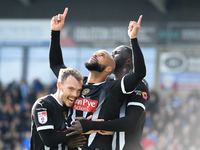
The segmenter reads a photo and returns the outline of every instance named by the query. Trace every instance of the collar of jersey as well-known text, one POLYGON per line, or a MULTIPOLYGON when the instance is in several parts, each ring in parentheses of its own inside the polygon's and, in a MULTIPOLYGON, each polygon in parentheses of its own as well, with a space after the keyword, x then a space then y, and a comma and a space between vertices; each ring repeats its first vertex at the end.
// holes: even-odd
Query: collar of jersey
POLYGON ((56 97, 52 94, 49 94, 62 106, 63 106, 56 97))
POLYGON ((104 82, 96 83, 86 83, 86 85, 92 84, 93 85, 99 85, 105 83, 107 81, 102 81, 104 82))

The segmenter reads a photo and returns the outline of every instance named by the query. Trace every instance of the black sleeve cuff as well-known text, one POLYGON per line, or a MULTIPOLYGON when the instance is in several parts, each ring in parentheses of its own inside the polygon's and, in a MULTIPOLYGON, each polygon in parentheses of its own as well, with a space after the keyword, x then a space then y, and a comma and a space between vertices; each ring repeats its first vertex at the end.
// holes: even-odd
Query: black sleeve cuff
POLYGON ((83 132, 83 133, 87 132, 91 130, 93 130, 92 125, 93 123, 94 122, 86 119, 81 119, 83 120, 79 120, 82 126, 83 132))

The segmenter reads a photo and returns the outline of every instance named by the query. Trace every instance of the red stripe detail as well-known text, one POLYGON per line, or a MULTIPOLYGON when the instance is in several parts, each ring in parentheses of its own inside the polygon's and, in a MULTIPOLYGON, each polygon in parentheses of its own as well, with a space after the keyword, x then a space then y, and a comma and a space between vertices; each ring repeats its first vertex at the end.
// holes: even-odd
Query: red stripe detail
POLYGON ((67 129, 62 129, 64 130, 53 130, 56 132, 60 132, 67 131, 67 129))

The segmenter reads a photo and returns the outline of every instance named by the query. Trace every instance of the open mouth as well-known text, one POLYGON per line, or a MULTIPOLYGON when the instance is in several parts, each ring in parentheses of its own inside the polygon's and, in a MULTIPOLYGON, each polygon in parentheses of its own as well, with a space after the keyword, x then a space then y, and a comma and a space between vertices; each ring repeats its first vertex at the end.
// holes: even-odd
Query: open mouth
POLYGON ((75 102, 75 98, 68 98, 69 102, 73 104, 75 102))

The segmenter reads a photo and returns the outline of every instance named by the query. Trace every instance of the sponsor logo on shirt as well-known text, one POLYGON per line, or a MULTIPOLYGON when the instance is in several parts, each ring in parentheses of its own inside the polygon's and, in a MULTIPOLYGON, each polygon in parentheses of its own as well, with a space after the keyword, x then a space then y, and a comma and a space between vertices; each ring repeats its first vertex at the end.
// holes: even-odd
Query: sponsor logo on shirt
POLYGON ((143 92, 139 90, 135 90, 135 92, 134 90, 135 94, 141 96, 142 94, 143 99, 147 100, 147 92, 143 92))
POLYGON ((78 110, 88 112, 94 112, 95 111, 97 107, 98 101, 84 98, 78 98, 74 104, 72 108, 76 110, 78 110))
POLYGON ((138 90, 136 90, 134 91, 136 95, 140 95, 141 97, 142 91, 138 90))
POLYGON ((40 111, 42 112, 38 112, 38 120, 40 124, 45 124, 47 121, 47 111, 40 111))

